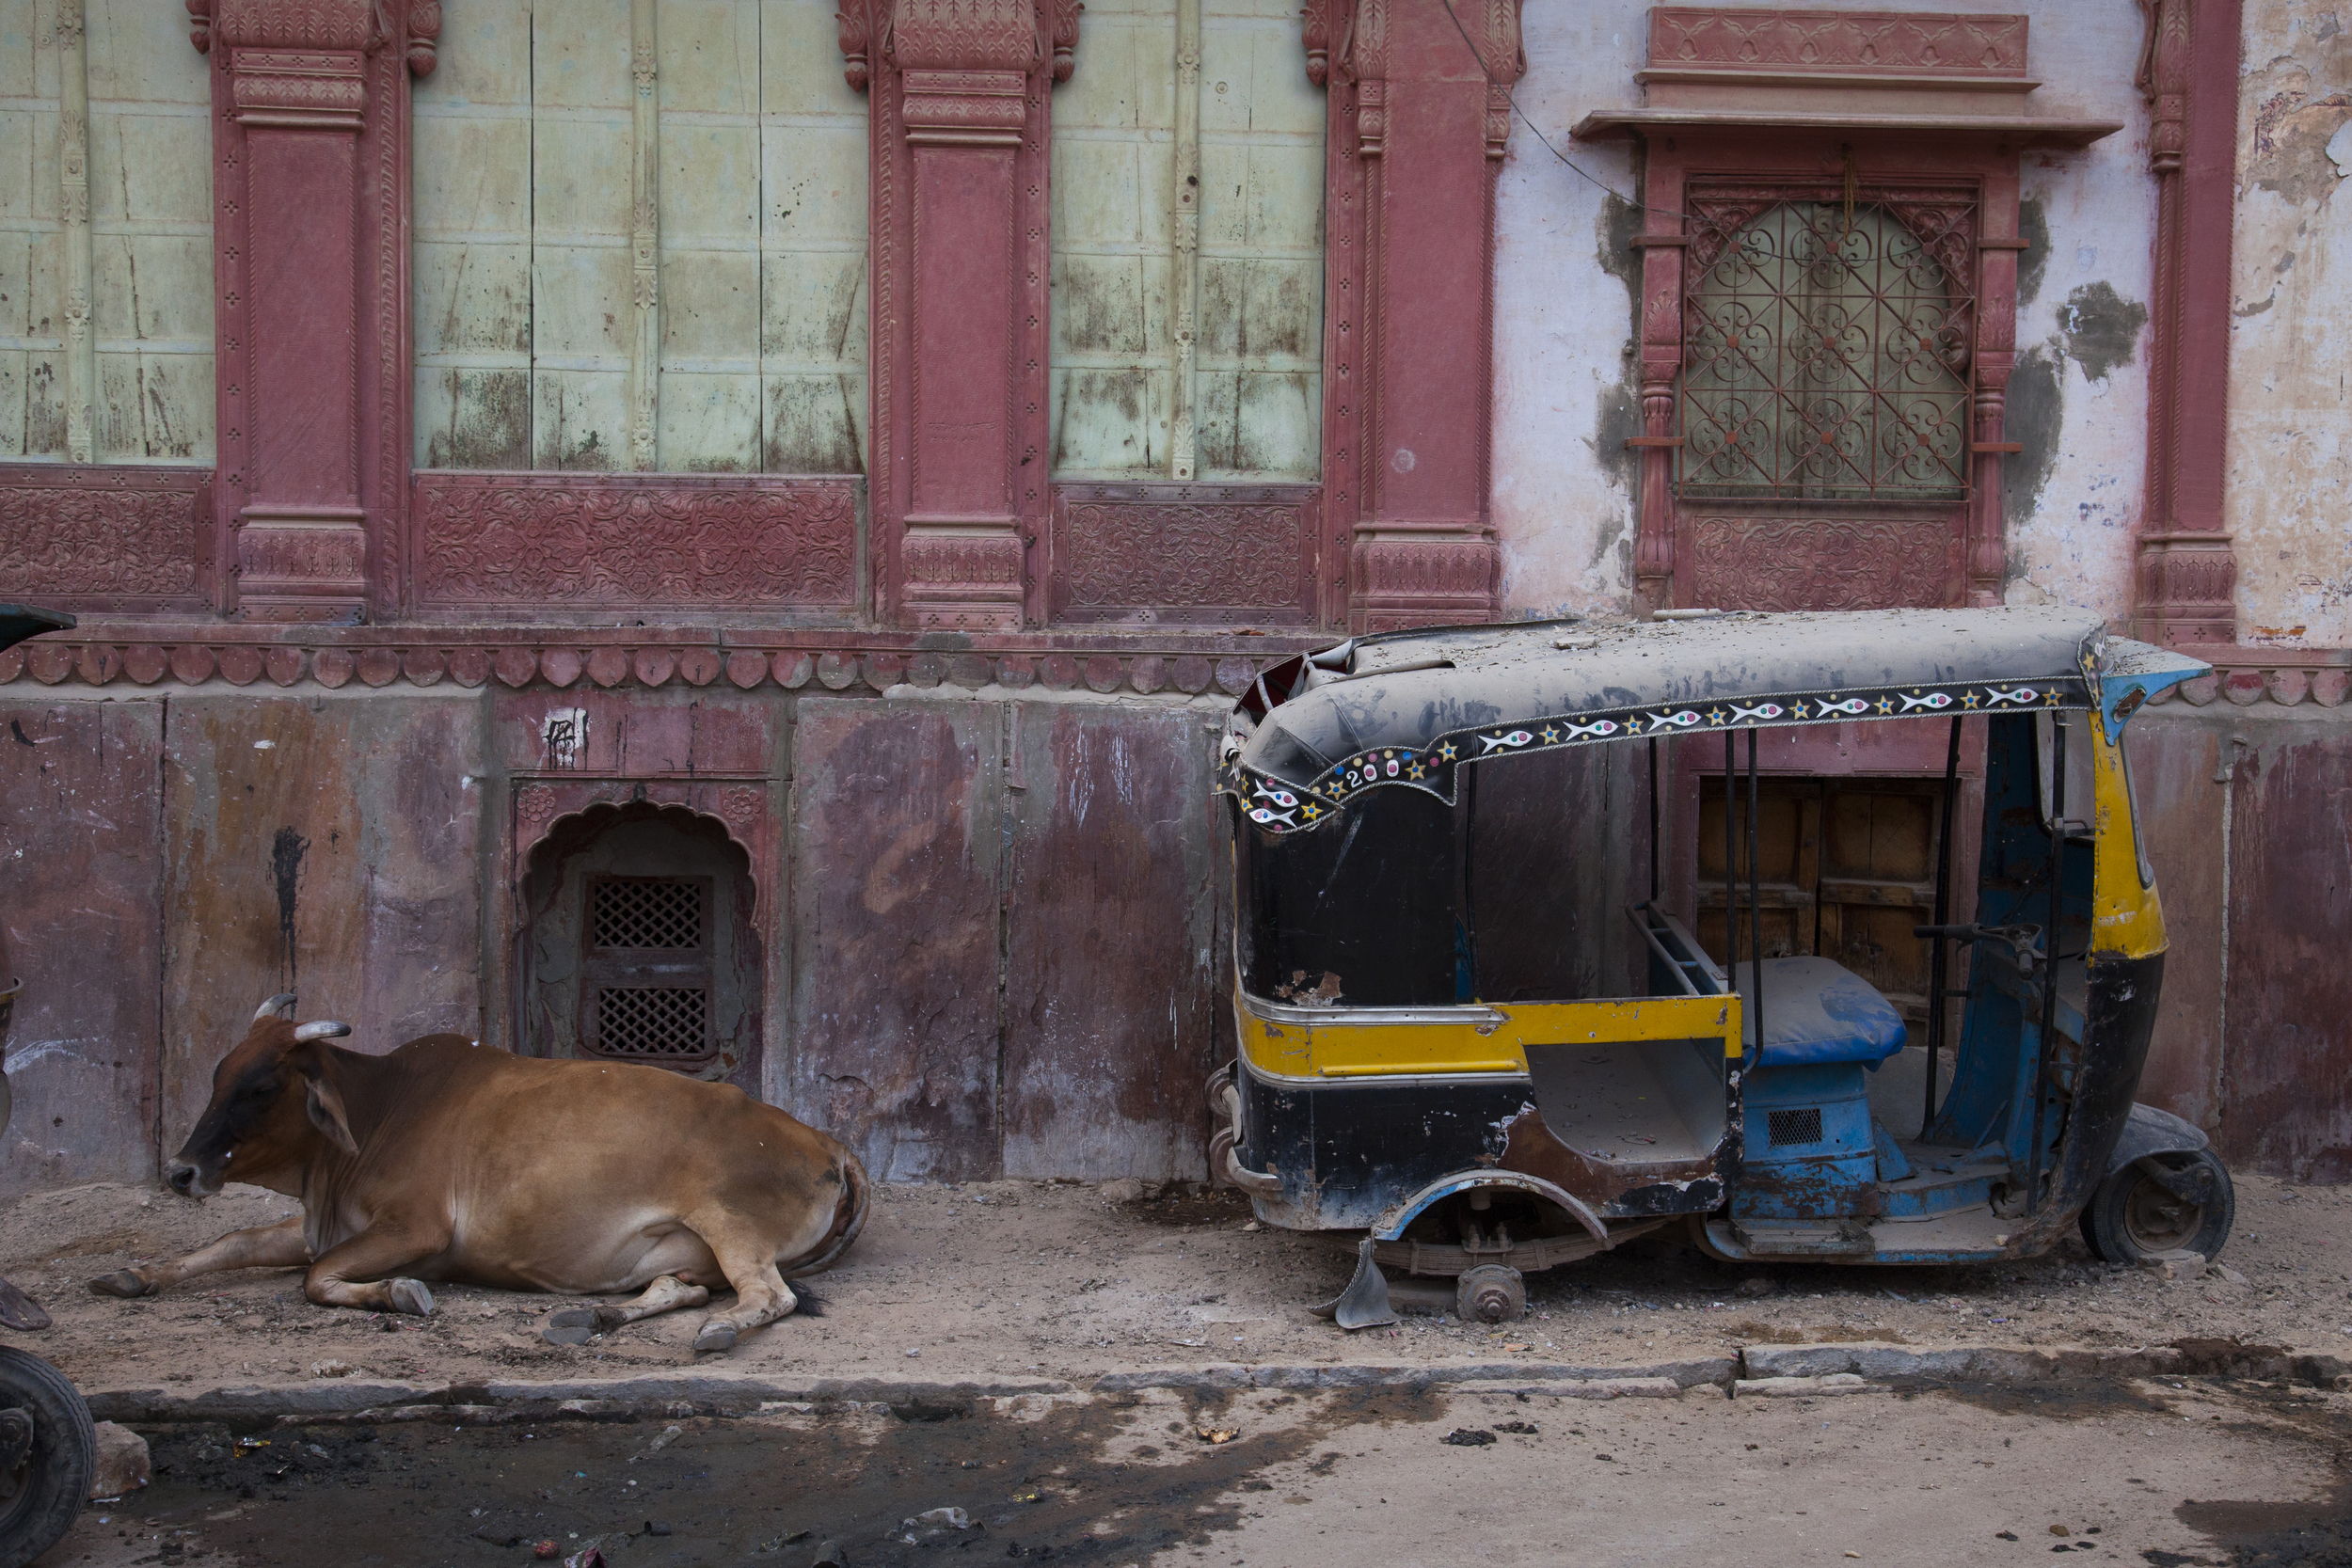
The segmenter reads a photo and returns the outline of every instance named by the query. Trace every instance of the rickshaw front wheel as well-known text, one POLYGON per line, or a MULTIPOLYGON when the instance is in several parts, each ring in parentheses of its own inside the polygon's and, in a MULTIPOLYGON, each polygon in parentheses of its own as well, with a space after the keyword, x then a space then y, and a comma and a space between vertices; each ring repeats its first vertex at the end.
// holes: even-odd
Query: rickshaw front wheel
POLYGON ((2211 1262, 2225 1244, 2234 1221, 2234 1192, 2225 1165, 2210 1149, 2151 1155, 2108 1176, 2094 1192, 2078 1223, 2087 1244, 2095 1256, 2109 1262, 2137 1264, 2153 1256, 2172 1251, 2194 1251, 2211 1262), (2161 1175, 2145 1167, 2161 1165, 2161 1175))
POLYGON ((1462 1322, 1482 1322, 1494 1325, 1516 1321, 1525 1314, 1526 1300, 1523 1277, 1518 1270, 1502 1265, 1487 1264, 1469 1269, 1456 1277, 1456 1314, 1462 1322))
POLYGON ((24 1568, 37 1560, 66 1533, 87 1500, 96 1467, 96 1430, 85 1401, 62 1373, 42 1358, 8 1347, 0 1347, 0 1568, 24 1568))

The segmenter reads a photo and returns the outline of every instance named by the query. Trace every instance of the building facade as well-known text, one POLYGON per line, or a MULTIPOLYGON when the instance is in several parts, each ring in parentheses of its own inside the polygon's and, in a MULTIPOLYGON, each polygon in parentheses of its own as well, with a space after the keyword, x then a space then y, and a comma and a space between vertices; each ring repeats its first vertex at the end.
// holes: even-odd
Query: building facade
MULTIPOLYGON (((594 1053, 728 1079, 845 1136, 884 1180, 1204 1175, 1203 1076, 1231 1051, 1212 748, 1221 710, 1266 661, 1345 634, 1442 622, 1656 610, 2074 602, 2135 636, 2195 646, 2217 673, 2135 722, 2135 762, 2174 941, 2146 1093, 2212 1130, 2233 1161, 2312 1180, 2352 1174, 2352 993, 2336 957, 2352 927, 2352 545, 2336 188, 2352 169, 2352 38, 2331 8, 2288 0, 2020 0, 2015 13, 1675 7, 1588 0, 188 0, 185 17, 127 0, 0 2, 0 595, 74 610, 78 628, 0 655, 0 911, 28 984, 8 1067, 19 1107, 0 1186, 151 1176, 261 995, 290 989, 373 1050, 442 1029, 538 1053, 594 1053)), ((1901 996, 1921 965, 1908 929, 1941 761, 1855 734, 1775 764, 1772 941, 1841 956, 1901 996)), ((1671 882, 1705 931, 1704 781, 1679 768, 1666 781, 1671 882)), ((1645 820, 1645 782, 1597 780, 1602 821, 1645 820)))

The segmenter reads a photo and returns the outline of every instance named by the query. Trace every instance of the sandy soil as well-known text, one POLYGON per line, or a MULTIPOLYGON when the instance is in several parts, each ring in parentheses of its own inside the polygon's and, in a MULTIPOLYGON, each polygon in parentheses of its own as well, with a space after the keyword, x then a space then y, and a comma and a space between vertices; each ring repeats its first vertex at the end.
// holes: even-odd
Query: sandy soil
MULTIPOLYGON (((1216 1363, 1430 1362, 1521 1354, 1547 1361, 1622 1367, 1731 1351, 1743 1344, 1871 1340, 1915 1345, 2141 1346, 2198 1337, 2352 1352, 2352 1189, 2295 1188, 2246 1176, 2225 1275, 2176 1284, 2091 1262, 2078 1243, 2027 1264, 1950 1269, 1723 1265, 1657 1238, 1530 1279, 1531 1317, 1501 1330, 1424 1317, 1352 1337, 1309 1316, 1305 1306, 1339 1291, 1352 1260, 1311 1240, 1252 1226, 1237 1194, 1177 1192, 1120 1203, 1088 1186, 1016 1182, 882 1189, 865 1235, 840 1269, 811 1283, 822 1310, 755 1332, 707 1369, 786 1375, 1090 1378, 1108 1370, 1216 1363)), ((29 1196, 0 1213, 0 1272, 46 1305, 56 1326, 23 1339, 90 1390, 299 1383, 321 1377, 454 1381, 612 1376, 690 1365, 697 1310, 636 1325, 581 1347, 549 1347, 534 1332, 555 1298, 438 1286, 439 1313, 426 1321, 310 1306, 292 1271, 253 1271, 197 1280, 138 1303, 91 1296, 83 1281, 128 1263, 176 1255, 233 1227, 282 1218, 294 1206, 278 1196, 237 1186, 205 1204, 132 1186, 92 1186, 29 1196)))

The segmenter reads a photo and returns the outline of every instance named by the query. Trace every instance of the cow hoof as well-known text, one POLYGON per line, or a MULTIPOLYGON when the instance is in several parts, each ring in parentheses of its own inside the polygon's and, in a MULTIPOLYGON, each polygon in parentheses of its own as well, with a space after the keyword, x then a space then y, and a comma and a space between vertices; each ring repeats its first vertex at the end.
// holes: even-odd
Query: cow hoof
POLYGON ((429 1318, 435 1311, 435 1301, 424 1284, 415 1279, 403 1277, 388 1281, 388 1294, 391 1310, 405 1314, 429 1318))
POLYGON ((93 1293, 122 1298, 136 1298, 149 1293, 154 1288, 133 1270, 124 1269, 88 1280, 88 1287, 93 1293))
POLYGON ((731 1323, 714 1321, 705 1324, 698 1333, 692 1347, 696 1353, 712 1353, 724 1351, 733 1347, 739 1337, 739 1330, 731 1323))
POLYGON ((557 1346, 578 1346, 585 1344, 595 1333, 593 1323, 552 1323, 540 1329, 540 1336, 544 1342, 557 1346))

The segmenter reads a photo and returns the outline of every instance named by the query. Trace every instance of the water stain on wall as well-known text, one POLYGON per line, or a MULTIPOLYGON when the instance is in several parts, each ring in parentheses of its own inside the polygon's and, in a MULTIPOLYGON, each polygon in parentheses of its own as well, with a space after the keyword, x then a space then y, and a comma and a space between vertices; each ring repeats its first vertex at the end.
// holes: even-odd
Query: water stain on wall
MULTIPOLYGON (((2029 524, 2057 464, 2063 412, 2060 367, 2048 346, 2037 345, 2019 354, 2007 388, 2004 428, 2005 438, 2019 442, 2024 450, 2004 464, 2003 503, 2006 525, 2013 535, 2029 524)), ((2012 572, 2023 572, 2023 559, 2013 553, 2010 559, 2012 572)))
POLYGON ((1620 378, 1597 388, 1593 443, 1594 458, 1628 499, 1613 528, 1603 522, 1596 531, 1591 563, 1597 567, 1613 554, 1618 555, 1617 574, 1626 588, 1631 588, 1633 531, 1631 510, 1640 487, 1640 451, 1625 443, 1645 432, 1639 388, 1640 337, 1639 303, 1644 264, 1643 252, 1632 244, 1642 226, 1641 208, 1612 192, 1605 197, 1597 226, 1597 258, 1601 268, 1626 287, 1626 334, 1620 378))
POLYGON ((2105 381, 2116 368, 2134 361, 2137 339, 2148 319, 2147 307, 2139 301, 2123 299, 2105 279, 2074 289, 2057 313, 2068 356, 2077 361, 2089 380, 2105 381))
POLYGON ((2045 276, 2050 253, 2050 239, 2045 204, 2040 198, 2025 197, 2019 203, 2019 234, 2026 243, 2026 248, 2019 254, 2017 305, 2021 309, 2037 299, 2045 276))

